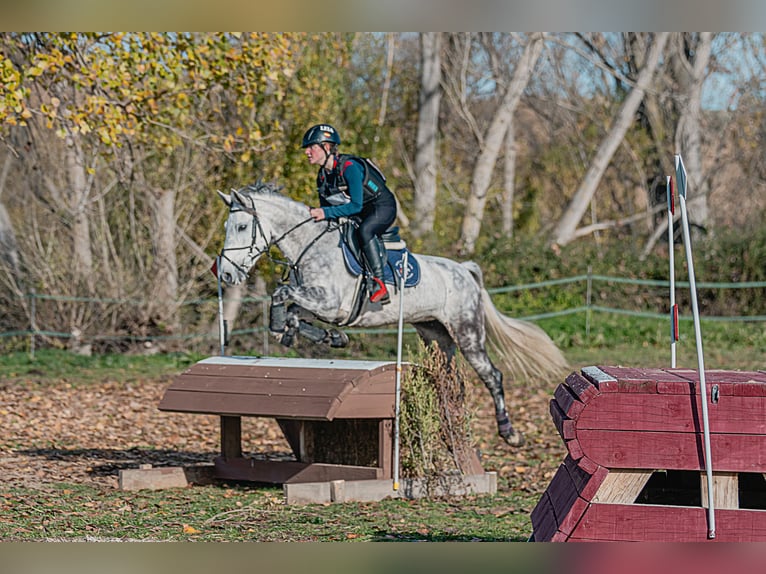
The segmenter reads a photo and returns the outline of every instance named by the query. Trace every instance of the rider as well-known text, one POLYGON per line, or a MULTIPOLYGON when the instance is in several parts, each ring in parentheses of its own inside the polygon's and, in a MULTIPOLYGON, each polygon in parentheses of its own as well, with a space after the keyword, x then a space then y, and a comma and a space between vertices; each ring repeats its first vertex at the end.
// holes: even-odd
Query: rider
POLYGON ((310 208, 310 215, 316 221, 335 218, 356 216, 361 219, 358 229, 358 236, 374 282, 371 290, 370 301, 385 304, 391 301, 383 279, 384 254, 379 237, 394 222, 397 212, 395 199, 392 192, 384 184, 385 179, 374 166, 357 157, 338 155, 337 149, 341 142, 338 132, 329 124, 319 124, 310 128, 303 137, 302 144, 310 164, 319 166, 317 178, 317 188, 321 207, 310 208), (374 169, 378 176, 373 178, 368 175, 374 169))

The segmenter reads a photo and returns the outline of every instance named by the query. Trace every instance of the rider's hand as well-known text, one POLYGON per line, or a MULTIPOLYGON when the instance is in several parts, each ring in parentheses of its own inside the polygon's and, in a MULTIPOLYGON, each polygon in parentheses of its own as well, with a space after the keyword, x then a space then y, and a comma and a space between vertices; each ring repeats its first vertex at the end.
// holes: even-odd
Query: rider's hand
POLYGON ((325 219, 324 209, 320 208, 310 208, 309 212, 311 217, 316 221, 321 221, 325 219))

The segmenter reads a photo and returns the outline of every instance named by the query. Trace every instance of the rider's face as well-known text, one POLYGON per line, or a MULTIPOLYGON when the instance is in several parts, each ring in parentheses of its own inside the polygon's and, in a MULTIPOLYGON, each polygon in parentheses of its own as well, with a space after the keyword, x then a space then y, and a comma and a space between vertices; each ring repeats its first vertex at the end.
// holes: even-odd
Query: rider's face
POLYGON ((305 148, 305 152, 310 164, 313 165, 323 165, 328 155, 325 149, 319 144, 313 144, 305 148))

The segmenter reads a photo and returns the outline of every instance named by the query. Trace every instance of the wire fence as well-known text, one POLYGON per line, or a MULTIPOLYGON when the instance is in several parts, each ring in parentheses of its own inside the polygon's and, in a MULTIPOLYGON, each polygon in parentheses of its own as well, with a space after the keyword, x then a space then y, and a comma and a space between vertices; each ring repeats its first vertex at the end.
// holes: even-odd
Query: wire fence
MULTIPOLYGON (((575 285, 584 288, 581 303, 542 313, 513 313, 516 318, 534 322, 547 319, 577 314, 585 314, 585 332, 589 333, 593 314, 598 313, 657 319, 668 318, 668 312, 659 312, 655 310, 639 310, 593 303, 597 283, 668 289, 669 296, 670 282, 665 280, 637 279, 588 273, 582 275, 525 284, 487 288, 494 300, 500 295, 575 285)), ((146 305, 147 301, 140 299, 89 298, 31 292, 24 295, 28 300, 28 310, 29 325, 27 329, 0 331, 0 338, 18 337, 28 338, 30 348, 34 353, 35 341, 40 337, 64 339, 83 336, 79 333, 65 332, 42 328, 37 324, 37 302, 47 301, 74 303, 124 305, 128 304, 138 306, 146 305)), ((206 328, 193 332, 193 328, 181 333, 171 333, 162 335, 138 333, 98 333, 87 335, 86 340, 93 342, 120 341, 130 343, 151 343, 163 341, 216 341, 220 336, 216 329, 206 328)), ((228 331, 228 336, 262 336, 263 349, 268 352, 269 322, 268 306, 271 297, 261 296, 247 296, 232 302, 239 302, 243 309, 252 304, 256 304, 260 310, 258 314, 260 323, 251 327, 228 331)), ((749 281, 745 282, 696 282, 697 290, 714 289, 766 289, 766 282, 749 281)), ((704 315, 701 320, 723 322, 766 322, 766 315, 704 315)), ((390 335, 398 333, 395 328, 348 328, 347 333, 390 335)), ((218 298, 209 298, 184 301, 180 307, 218 306, 218 298)), ((675 281, 675 288, 690 288, 689 281, 675 281)), ((411 328, 405 328, 406 333, 416 332, 411 328)), ((683 321, 692 317, 681 317, 683 321)))

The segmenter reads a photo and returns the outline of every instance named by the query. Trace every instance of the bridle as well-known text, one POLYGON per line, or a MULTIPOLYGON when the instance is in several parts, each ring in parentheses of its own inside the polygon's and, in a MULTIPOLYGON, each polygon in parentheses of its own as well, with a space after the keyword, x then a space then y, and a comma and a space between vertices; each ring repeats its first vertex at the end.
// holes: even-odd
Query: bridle
POLYGON ((252 197, 250 197, 251 205, 249 207, 238 202, 236 206, 233 200, 230 206, 230 214, 242 211, 252 216, 253 220, 251 235, 251 242, 249 246, 223 248, 220 255, 221 259, 225 259, 246 276, 248 271, 225 254, 229 251, 235 251, 247 249, 250 261, 254 261, 264 254, 274 263, 283 265, 285 269, 282 280, 286 282, 291 275, 295 277, 299 284, 301 283, 299 265, 304 256, 316 243, 323 235, 338 228, 338 225, 329 224, 305 246, 294 262, 289 259, 281 260, 273 257, 270 252, 270 247, 275 246, 284 252, 279 244, 283 239, 302 226, 314 220, 310 216, 293 226, 275 239, 268 239, 263 229, 252 197), (259 237, 263 240, 264 247, 260 249, 255 246, 259 237))

